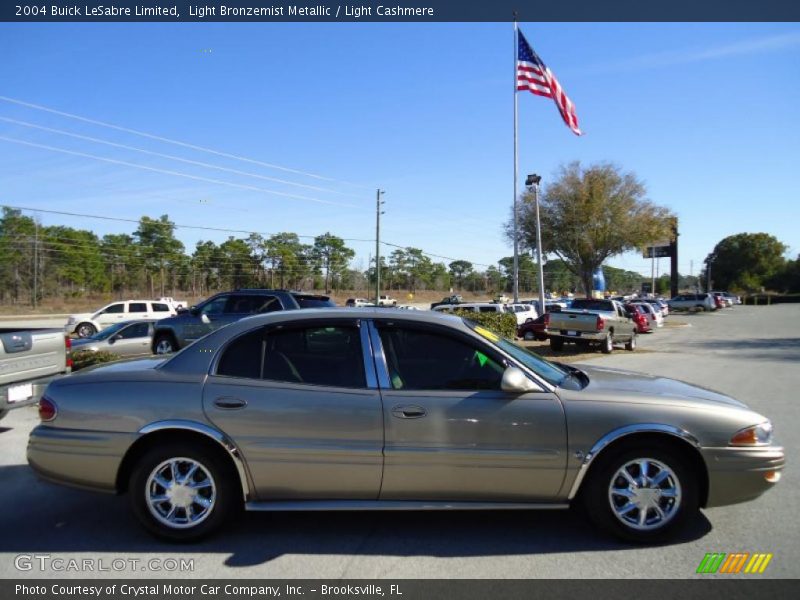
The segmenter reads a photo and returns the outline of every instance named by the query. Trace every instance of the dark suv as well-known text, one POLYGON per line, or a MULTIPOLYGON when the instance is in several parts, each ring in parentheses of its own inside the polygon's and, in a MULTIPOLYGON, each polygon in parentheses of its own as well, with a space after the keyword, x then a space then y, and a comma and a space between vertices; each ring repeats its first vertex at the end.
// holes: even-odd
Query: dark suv
POLYGON ((156 324, 152 344, 152 353, 157 354, 167 354, 178 350, 190 344, 212 331, 248 316, 276 311, 309 308, 332 307, 336 304, 327 296, 294 291, 259 289, 241 289, 217 294, 195 306, 179 311, 178 315, 160 320, 156 324))

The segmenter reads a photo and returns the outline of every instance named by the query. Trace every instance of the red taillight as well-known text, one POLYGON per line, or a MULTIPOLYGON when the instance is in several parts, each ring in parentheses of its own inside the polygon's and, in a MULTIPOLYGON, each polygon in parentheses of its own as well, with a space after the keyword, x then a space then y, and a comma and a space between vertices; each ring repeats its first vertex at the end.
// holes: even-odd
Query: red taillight
POLYGON ((39 412, 40 420, 44 422, 51 421, 57 416, 57 407, 55 403, 44 395, 39 402, 39 412))
POLYGON ((71 369, 73 366, 73 361, 71 355, 71 351, 72 345, 70 336, 65 336, 65 340, 66 362, 66 367, 71 369))
POLYGON ((605 326, 605 322, 603 318, 599 316, 598 315, 596 323, 596 327, 597 331, 603 331, 605 326))
POLYGON ((546 312, 543 318, 543 323, 545 327, 549 327, 550 323, 550 314, 546 312))

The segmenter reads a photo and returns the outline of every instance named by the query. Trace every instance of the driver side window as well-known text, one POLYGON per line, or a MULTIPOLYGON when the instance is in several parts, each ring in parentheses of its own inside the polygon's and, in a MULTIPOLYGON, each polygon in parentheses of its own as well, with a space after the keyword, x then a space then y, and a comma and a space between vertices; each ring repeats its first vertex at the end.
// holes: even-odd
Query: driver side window
POLYGON ((229 298, 228 296, 220 296, 209 302, 204 305, 201 310, 201 313, 207 315, 218 315, 223 313, 229 298))
POLYGON ((500 390, 504 366, 471 343, 434 331, 392 326, 380 327, 380 335, 393 389, 414 390, 500 390))

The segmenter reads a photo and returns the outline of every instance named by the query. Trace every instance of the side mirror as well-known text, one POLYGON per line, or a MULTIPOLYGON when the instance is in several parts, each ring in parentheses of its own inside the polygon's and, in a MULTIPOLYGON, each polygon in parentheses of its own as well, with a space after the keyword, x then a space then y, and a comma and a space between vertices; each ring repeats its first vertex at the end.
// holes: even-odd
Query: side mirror
POLYGON ((113 336, 109 339, 109 344, 113 344, 120 339, 122 339, 122 336, 118 334, 113 336))
POLYGON ((197 306, 191 306, 188 310, 188 311, 192 316, 196 316, 199 314, 199 310, 197 306))
POLYGON ((206 314, 202 314, 201 317, 201 321, 205 324, 209 324, 211 321, 207 315, 206 314))
POLYGON ((177 315, 185 314, 191 311, 181 306, 179 307, 177 307, 176 312, 177 315))
POLYGON ((539 391, 539 387, 526 376, 519 368, 513 367, 507 367, 503 374, 501 384, 501 389, 506 392, 519 394, 536 391, 539 391))

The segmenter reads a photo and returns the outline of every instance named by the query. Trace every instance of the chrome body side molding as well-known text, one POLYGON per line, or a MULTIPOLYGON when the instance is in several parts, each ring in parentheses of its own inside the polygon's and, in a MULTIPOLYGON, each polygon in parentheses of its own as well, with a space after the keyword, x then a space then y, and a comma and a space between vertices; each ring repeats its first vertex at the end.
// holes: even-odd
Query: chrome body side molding
POLYGON ((358 511, 373 510, 377 511, 390 510, 394 511, 447 510, 515 510, 566 509, 570 506, 566 503, 529 503, 507 502, 471 502, 459 501, 455 502, 439 501, 365 500, 300 500, 298 501, 253 501, 245 503, 245 510, 250 511, 273 511, 277 512, 298 511, 358 511))

